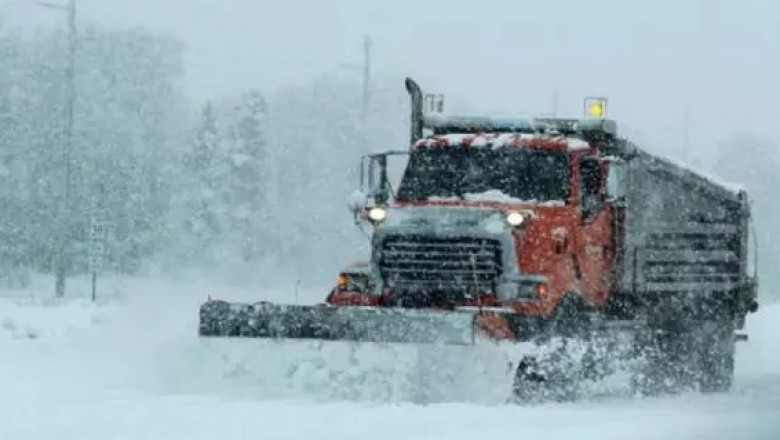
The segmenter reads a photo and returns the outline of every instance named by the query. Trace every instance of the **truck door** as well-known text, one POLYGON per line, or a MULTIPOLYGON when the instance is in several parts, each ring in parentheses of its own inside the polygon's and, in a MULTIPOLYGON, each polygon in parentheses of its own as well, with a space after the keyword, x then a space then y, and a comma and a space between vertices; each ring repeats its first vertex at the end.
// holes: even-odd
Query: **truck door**
POLYGON ((601 305, 606 301, 611 264, 611 213, 606 203, 603 168, 599 160, 594 157, 583 157, 580 162, 579 185, 581 216, 581 239, 577 251, 581 277, 580 289, 585 297, 596 304, 601 305))

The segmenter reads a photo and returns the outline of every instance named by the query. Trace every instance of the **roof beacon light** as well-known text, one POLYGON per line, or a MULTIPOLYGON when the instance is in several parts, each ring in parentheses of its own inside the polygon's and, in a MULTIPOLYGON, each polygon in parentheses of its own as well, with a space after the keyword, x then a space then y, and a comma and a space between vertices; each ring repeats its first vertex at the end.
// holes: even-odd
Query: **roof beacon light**
POLYGON ((587 97, 584 102, 585 112, 587 117, 597 119, 605 118, 607 114, 607 98, 601 97, 587 97))

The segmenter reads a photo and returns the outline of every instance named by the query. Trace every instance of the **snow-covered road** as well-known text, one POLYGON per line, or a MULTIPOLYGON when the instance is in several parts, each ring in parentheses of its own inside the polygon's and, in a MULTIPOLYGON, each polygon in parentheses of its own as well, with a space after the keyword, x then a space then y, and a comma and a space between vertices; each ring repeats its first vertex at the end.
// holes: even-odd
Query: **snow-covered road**
MULTIPOLYGON (((536 438, 555 439, 780 439, 780 305, 765 306, 749 320, 750 341, 739 346, 736 383, 732 392, 724 395, 683 395, 640 400, 613 395, 575 403, 522 407, 501 404, 443 403, 426 405, 366 398, 359 401, 323 400, 322 396, 299 389, 300 394, 271 394, 268 382, 243 393, 208 375, 210 365, 194 335, 197 305, 212 290, 205 285, 116 279, 107 283, 105 291, 118 299, 99 305, 75 299, 55 304, 30 297, 30 292, 5 292, 0 308, 0 439, 271 439, 460 439, 536 438)), ((252 296, 255 292, 230 289, 230 297, 252 296)), ((304 301, 317 297, 321 292, 301 294, 304 301)), ((386 366, 388 359, 377 359, 375 363, 386 366)))

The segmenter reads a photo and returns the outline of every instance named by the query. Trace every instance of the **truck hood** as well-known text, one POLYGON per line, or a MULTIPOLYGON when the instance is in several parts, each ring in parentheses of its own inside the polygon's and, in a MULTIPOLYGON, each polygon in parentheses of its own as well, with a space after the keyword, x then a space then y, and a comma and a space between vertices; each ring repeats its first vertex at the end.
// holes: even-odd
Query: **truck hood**
POLYGON ((411 230, 422 232, 447 234, 462 231, 466 231, 491 235, 496 234, 509 233, 510 229, 506 221, 504 211, 496 208, 474 207, 432 206, 405 206, 401 207, 392 207, 387 210, 387 216, 382 228, 386 230, 411 230))

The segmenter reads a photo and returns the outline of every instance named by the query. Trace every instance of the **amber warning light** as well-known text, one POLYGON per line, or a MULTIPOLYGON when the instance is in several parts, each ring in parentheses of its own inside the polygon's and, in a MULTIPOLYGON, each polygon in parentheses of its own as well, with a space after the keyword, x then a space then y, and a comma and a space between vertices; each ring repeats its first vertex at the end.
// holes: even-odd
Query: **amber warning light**
POLYGON ((585 113, 586 117, 590 118, 599 119, 607 117, 607 98, 601 97, 586 97, 584 103, 585 113))

